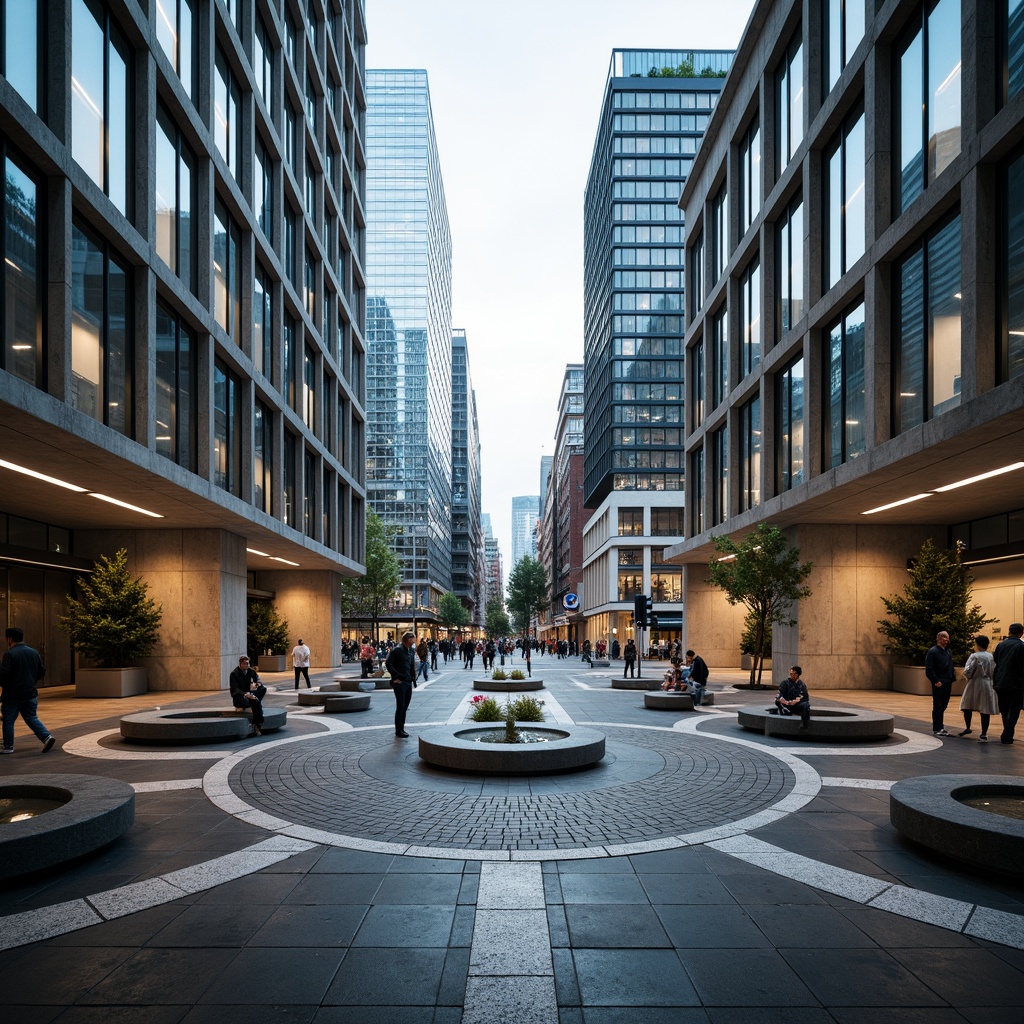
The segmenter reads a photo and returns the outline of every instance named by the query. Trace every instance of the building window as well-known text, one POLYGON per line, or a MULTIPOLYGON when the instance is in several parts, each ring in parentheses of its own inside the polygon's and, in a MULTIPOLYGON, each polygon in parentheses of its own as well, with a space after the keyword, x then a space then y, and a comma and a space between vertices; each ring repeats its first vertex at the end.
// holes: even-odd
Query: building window
POLYGON ((241 244, 240 231, 221 203, 217 202, 215 206, 214 225, 214 263, 215 320, 233 341, 238 345, 239 309, 240 298, 239 255, 241 244))
POLYGON ((728 197, 727 188, 724 183, 713 200, 712 211, 712 255, 714 282, 718 282, 726 267, 730 255, 729 246, 728 197))
POLYGON ((643 549, 635 547, 622 547, 618 549, 618 564, 621 566, 643 566, 643 549))
POLYGON ((194 396, 196 344, 194 335, 177 316, 158 303, 156 309, 155 367, 156 381, 156 453, 191 471, 196 471, 196 426, 197 408, 194 396))
POLYGON ((253 451, 254 459, 254 482, 253 505, 268 515, 272 514, 273 446, 273 415, 269 408, 260 401, 256 401, 254 411, 253 451))
POLYGON ((72 361, 71 406, 123 434, 129 434, 132 428, 130 379, 131 349, 129 294, 126 269, 111 256, 107 244, 96 242, 77 225, 72 224, 72 361))
POLYGON ((311 538, 315 537, 316 522, 315 511, 315 459, 313 453, 309 450, 304 448, 303 475, 303 507, 304 533, 311 538))
POLYGON ((194 191, 196 160, 190 149, 183 141, 179 130, 164 108, 158 107, 156 134, 156 177, 155 192, 156 246, 157 254, 178 277, 194 290, 194 263, 192 255, 195 250, 195 223, 191 212, 196 207, 194 191))
POLYGON ((690 375, 691 387, 691 394, 692 424, 694 429, 702 425, 705 415, 705 344, 702 336, 691 349, 691 371, 690 375))
POLYGON ((793 157, 803 138, 804 130, 804 104, 803 61, 801 29, 797 28, 776 75, 776 161, 777 175, 781 175, 793 157))
POLYGON ((712 408, 716 408, 727 396, 730 389, 728 311, 724 304, 713 318, 712 343, 712 408))
POLYGON ((307 346, 304 353, 303 378, 302 409, 303 422, 311 432, 316 433, 316 359, 315 354, 311 348, 307 346))
POLYGON ((865 32, 865 0, 823 0, 823 34, 825 58, 825 73, 824 77, 825 95, 834 87, 857 47, 865 32))
POLYGON ((759 505, 761 501, 761 459, 762 449, 761 402, 759 397, 755 397, 740 408, 740 497, 741 511, 747 511, 759 505))
POLYGON ((826 469, 836 467, 864 453, 866 449, 865 414, 865 332, 864 304, 862 303, 835 323, 827 333, 825 360, 828 367, 829 391, 826 397, 827 405, 824 416, 826 435, 825 451, 826 469))
POLYGON ((776 313, 776 340, 780 339, 798 323, 803 314, 803 220, 802 197, 798 195, 783 214, 778 223, 776 233, 776 290, 778 306, 776 313))
POLYGON ((285 102, 284 111, 284 158, 295 175, 297 170, 297 139, 296 116, 293 108, 290 103, 285 102))
POLYGON ((776 407, 778 411, 778 420, 776 452, 776 473, 779 493, 789 490, 804 482, 804 359, 800 357, 787 366, 777 377, 776 407))
POLYGON ((705 524, 704 511, 704 475, 705 469, 704 448, 699 448, 690 455, 690 470, 687 489, 690 496, 690 536, 696 536, 703 533, 705 524))
POLYGON ((829 288, 833 287, 864 253, 866 244, 865 195, 865 120, 863 110, 858 108, 845 122, 837 137, 826 151, 826 232, 825 258, 827 263, 825 275, 829 288))
POLYGON ((1006 235, 1003 253, 1004 336, 1002 340, 1002 364, 1000 368, 1000 380, 1005 381, 1024 374, 1024 155, 1009 165, 1006 175, 1004 201, 1006 235))
POLYGON ((256 369, 270 380, 272 372, 272 346, 273 312, 271 283, 262 267, 257 264, 254 276, 253 303, 253 321, 252 356, 256 369))
POLYGON ((45 58, 40 51, 39 40, 45 38, 41 17, 45 5, 40 5, 37 0, 2 0, 2 19, 0 23, 2 34, 2 45, 0 49, 3 65, 0 72, 33 110, 39 113, 39 100, 41 93, 41 69, 44 65, 45 58))
POLYGON ((761 307, 761 278, 759 260, 755 259, 743 274, 740 280, 740 315, 742 336, 741 353, 741 377, 744 377, 759 365, 762 356, 761 307))
POLYGON ((296 347, 296 327, 294 319, 286 313, 284 318, 283 331, 284 366, 284 382, 281 390, 290 408, 295 411, 299 411, 296 401, 296 362, 297 358, 296 347))
POLYGON ((36 181, 8 154, 5 159, 5 187, 3 214, 4 263, 0 268, 2 278, 3 346, 0 356, 2 368, 8 373, 36 387, 44 387, 41 270, 43 226, 40 220, 39 188, 36 181))
POLYGON ((296 236, 297 230, 296 217, 290 206, 286 206, 284 214, 284 240, 282 258, 284 276, 290 282, 294 281, 296 255, 296 236))
POLYGON ((305 309, 315 327, 315 312, 317 265, 311 251, 307 248, 305 252, 304 277, 304 286, 303 293, 305 309))
POLYGON ((272 89, 273 75, 273 46, 262 16, 257 14, 254 41, 254 75, 258 92, 267 111, 273 112, 273 93, 272 89))
POLYGON ((905 210, 961 151, 961 12, 959 0, 938 0, 921 8, 912 20, 912 27, 898 51, 897 91, 895 100, 897 127, 896 138, 898 150, 894 164, 897 175, 896 193, 901 210, 905 210))
POLYGON ((682 507, 653 507, 651 511, 651 536, 682 536, 684 527, 683 522, 684 515, 682 507))
POLYGON ((690 279, 690 295, 692 306, 691 321, 703 303, 704 295, 704 248, 703 231, 697 234, 689 255, 690 279))
POLYGON ((193 84, 193 40, 192 29, 193 19, 192 0, 156 0, 156 30, 157 40, 179 78, 187 95, 192 96, 193 84))
POLYGON ((631 601, 637 596, 645 593, 643 576, 643 572, 627 571, 619 571, 618 576, 618 601, 631 601))
POLYGON ((273 245, 273 162, 262 141, 257 140, 255 147, 255 165, 253 179, 254 196, 253 201, 253 213, 257 223, 269 243, 273 245))
POLYGON ((297 529, 296 483, 296 460, 297 438, 287 429, 284 433, 284 444, 283 453, 284 457, 283 472, 282 521, 288 526, 297 529))
POLYGON ((238 84, 231 71, 224 53, 218 48, 216 54, 214 84, 214 143, 228 169, 235 178, 239 179, 240 163, 240 116, 241 94, 238 84))
POLYGON ((241 441, 240 418, 240 384, 220 360, 216 360, 214 367, 214 406, 213 441, 214 485, 236 495, 240 494, 241 441))
POLYGON ((644 536, 643 508, 620 508, 618 514, 618 536, 644 536))
POLYGON ((712 434, 712 476, 711 480, 712 496, 712 526, 719 525, 727 521, 729 513, 728 490, 728 426, 723 426, 712 434))
POLYGON ((899 263, 897 273, 899 285, 894 361, 898 377, 895 389, 897 395, 895 432, 900 433, 959 405, 961 398, 961 220, 958 216, 928 237, 899 263))
POLYGON ((682 574, 680 569, 674 570, 662 570, 657 573, 652 573, 650 594, 653 602, 662 603, 678 603, 682 601, 682 574))
POLYGON ((761 203, 761 146, 759 118, 756 112, 741 144, 739 152, 741 235, 745 233, 753 223, 760 209, 761 203))
POLYGON ((130 216, 127 185, 131 160, 128 126, 132 123, 129 82, 130 78, 129 48, 106 10, 90 0, 72 0, 72 51, 71 74, 72 156, 124 216, 130 216))

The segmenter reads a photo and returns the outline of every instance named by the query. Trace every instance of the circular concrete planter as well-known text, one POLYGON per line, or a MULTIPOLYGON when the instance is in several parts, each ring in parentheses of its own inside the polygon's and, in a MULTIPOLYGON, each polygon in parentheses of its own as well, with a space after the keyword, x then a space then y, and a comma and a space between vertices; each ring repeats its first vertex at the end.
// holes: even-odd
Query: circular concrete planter
POLYGON ((650 678, 612 678, 611 683, 611 687, 615 689, 647 691, 660 689, 660 680, 652 675, 650 678))
POLYGON ((738 713, 738 721, 743 728, 770 736, 782 736, 811 740, 846 741, 886 739, 894 731, 894 719, 892 715, 849 707, 835 707, 822 709, 812 708, 807 731, 800 731, 801 720, 797 715, 784 716, 770 713, 770 709, 756 708, 741 709, 738 713))
POLYGON ((570 771, 595 764, 605 755, 605 736, 593 729, 574 727, 567 729, 535 723, 520 723, 521 727, 552 734, 548 742, 527 744, 475 743, 471 737, 474 733, 499 731, 504 726, 487 723, 466 723, 461 725, 434 727, 419 736, 419 757, 428 763, 438 767, 474 773, 497 774, 532 774, 570 771))
POLYGON ((535 691, 544 688, 543 679, 529 678, 522 680, 494 680, 490 679, 473 681, 473 689, 488 692, 502 692, 509 693, 535 691))
POLYGON ((648 709, 679 711, 694 711, 693 698, 688 694, 657 691, 651 691, 644 694, 644 706, 648 709))
POLYGON ((57 865, 91 852, 121 836, 133 825, 135 792, 131 786, 112 779, 84 775, 55 774, 33 776, 0 784, 0 799, 19 798, 61 800, 61 806, 27 820, 0 825, 0 880, 57 865))
MULTIPOLYGON (((212 708, 185 712, 170 710, 141 712, 121 717, 120 730, 123 739, 140 742, 179 744, 197 743, 244 738, 248 736, 251 724, 251 713, 246 710, 212 708)), ((286 725, 287 713, 284 708, 265 706, 262 730, 266 732, 276 731, 286 725)))
POLYGON ((897 783, 890 789, 890 821, 902 835, 935 851, 986 871, 996 871, 1021 877, 1024 873, 1024 821, 967 806, 957 798, 984 796, 1024 798, 1024 780, 1015 776, 957 775, 917 776, 897 783))
MULTIPOLYGON (((893 665, 893 690, 897 692, 930 696, 933 689, 932 685, 926 677, 924 667, 903 665, 893 665)), ((950 694, 956 696, 962 695, 965 685, 961 669, 956 669, 957 675, 950 694)))
POLYGON ((369 710, 371 705, 371 694, 336 695, 329 695, 324 704, 324 712, 329 714, 338 713, 348 713, 369 710))

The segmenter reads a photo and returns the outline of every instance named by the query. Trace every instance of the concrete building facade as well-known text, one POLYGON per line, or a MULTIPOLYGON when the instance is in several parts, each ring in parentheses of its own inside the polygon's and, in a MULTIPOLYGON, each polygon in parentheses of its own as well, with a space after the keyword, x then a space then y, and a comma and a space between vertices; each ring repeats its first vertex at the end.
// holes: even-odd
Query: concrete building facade
POLYGON ((47 657, 49 683, 73 681, 74 661, 57 624, 64 598, 94 558, 126 547, 131 571, 145 579, 164 612, 159 645, 146 665, 152 690, 222 688, 246 643, 246 600, 271 600, 311 647, 315 667, 340 660, 339 580, 362 570, 365 520, 364 335, 364 6, 361 0, 306 4, 304 18, 286 3, 220 5, 174 0, 153 10, 130 2, 30 1, 8 7, 0 83, 0 139, 5 163, 3 321, 0 376, 0 620, 21 626, 47 657))
POLYGON ((959 542, 975 577, 975 598, 995 621, 995 638, 1024 616, 1024 461, 1024 338, 1021 290, 1024 229, 1024 85, 1020 5, 962 0, 874 5, 763 0, 756 5, 681 200, 687 223, 687 536, 670 554, 684 568, 685 634, 712 663, 737 663, 739 615, 703 583, 714 533, 742 534, 764 520, 780 526, 814 565, 811 596, 795 607, 796 626, 775 630, 774 657, 782 666, 798 661, 814 686, 889 686, 890 668, 876 624, 885 614, 880 597, 902 592, 908 563, 927 536, 946 549, 959 542))

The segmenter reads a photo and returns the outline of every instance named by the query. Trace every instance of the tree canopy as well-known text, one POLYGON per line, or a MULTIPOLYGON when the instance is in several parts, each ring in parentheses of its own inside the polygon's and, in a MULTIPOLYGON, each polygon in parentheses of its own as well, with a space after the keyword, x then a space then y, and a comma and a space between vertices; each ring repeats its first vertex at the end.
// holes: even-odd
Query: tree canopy
POLYGON ((795 621, 790 614, 791 604, 810 595, 810 590, 804 583, 812 569, 812 563, 799 563, 799 549, 791 545, 777 527, 763 523, 738 543, 726 536, 714 537, 713 541, 718 554, 709 564, 709 582, 723 590, 729 605, 743 604, 748 610, 743 637, 754 651, 749 684, 760 686, 765 651, 773 625, 792 625, 795 621))
POLYGON ((485 628, 488 638, 507 637, 512 631, 511 623, 501 600, 495 597, 487 603, 485 628))
POLYGON ((341 585, 341 597, 343 613, 346 617, 372 621, 372 631, 376 638, 380 615, 392 600, 402 580, 401 562, 393 549, 394 527, 388 527, 376 513, 369 511, 366 518, 366 572, 364 576, 343 579, 341 585))
POLYGON ((446 592, 439 600, 437 612, 437 620, 450 631, 460 629, 469 623, 470 619, 469 613, 457 596, 451 592, 446 592))
POLYGON ((546 570, 540 562, 528 556, 524 556, 515 566, 510 575, 507 590, 508 597, 507 604, 516 631, 525 634, 529 628, 532 617, 547 606, 549 585, 546 570))
POLYGON ((926 652, 933 646, 938 632, 945 631, 950 635, 949 650, 957 664, 962 664, 973 649, 973 638, 984 626, 996 620, 986 618, 979 605, 971 605, 973 578, 962 562, 959 550, 942 550, 927 538, 909 569, 903 595, 881 599, 891 618, 879 620, 879 630, 887 639, 883 647, 903 664, 924 665, 926 652))

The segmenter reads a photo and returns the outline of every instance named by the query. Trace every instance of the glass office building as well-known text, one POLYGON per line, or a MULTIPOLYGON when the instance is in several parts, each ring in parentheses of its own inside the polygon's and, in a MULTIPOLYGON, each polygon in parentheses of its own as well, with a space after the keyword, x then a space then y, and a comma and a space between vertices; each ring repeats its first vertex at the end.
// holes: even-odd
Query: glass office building
POLYGON ((441 594, 452 589, 452 534, 451 247, 448 219, 432 117, 427 72, 420 70, 370 70, 367 74, 367 419, 367 492, 372 509, 395 531, 396 548, 403 565, 403 581, 396 607, 391 610, 396 621, 429 618, 441 594))

